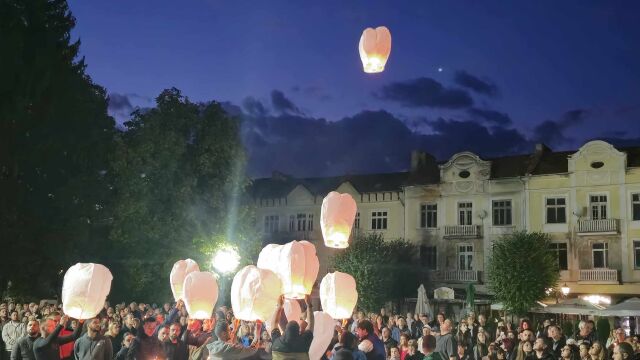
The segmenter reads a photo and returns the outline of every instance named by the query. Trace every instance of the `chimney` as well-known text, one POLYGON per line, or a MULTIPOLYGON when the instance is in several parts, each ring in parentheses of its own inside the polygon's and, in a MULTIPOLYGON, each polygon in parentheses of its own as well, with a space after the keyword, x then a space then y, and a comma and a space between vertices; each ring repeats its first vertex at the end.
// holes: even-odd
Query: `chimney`
POLYGON ((551 149, 543 143, 537 143, 535 146, 535 153, 543 154, 548 152, 552 152, 552 149, 551 149))
POLYGON ((413 150, 411 154, 411 172, 414 173, 425 169, 428 165, 435 164, 435 158, 431 155, 425 152, 417 150, 413 150))
POLYGON ((533 154, 529 158, 529 160, 525 174, 529 175, 533 173, 542 159, 543 155, 547 154, 552 152, 552 149, 551 149, 543 143, 537 143, 535 146, 535 150, 533 154))

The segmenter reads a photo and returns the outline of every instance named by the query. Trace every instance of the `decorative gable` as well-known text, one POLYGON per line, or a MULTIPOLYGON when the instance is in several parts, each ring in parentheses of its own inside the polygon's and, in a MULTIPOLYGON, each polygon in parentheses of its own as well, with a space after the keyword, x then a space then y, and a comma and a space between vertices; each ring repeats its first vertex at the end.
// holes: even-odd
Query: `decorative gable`
POLYGON ((462 152, 453 155, 448 162, 440 166, 440 178, 445 192, 463 193, 478 192, 484 192, 484 181, 489 179, 491 171, 491 162, 482 160, 479 156, 470 152, 462 152))
POLYGON ((626 169, 627 158, 625 153, 619 151, 609 143, 598 140, 588 142, 584 145, 575 153, 569 156, 568 163, 568 168, 569 172, 574 174, 577 186, 597 185, 616 184, 624 182, 624 173, 626 169))
POLYGON ((287 196, 287 204, 292 205, 313 205, 315 201, 315 197, 306 187, 302 185, 297 185, 287 196))

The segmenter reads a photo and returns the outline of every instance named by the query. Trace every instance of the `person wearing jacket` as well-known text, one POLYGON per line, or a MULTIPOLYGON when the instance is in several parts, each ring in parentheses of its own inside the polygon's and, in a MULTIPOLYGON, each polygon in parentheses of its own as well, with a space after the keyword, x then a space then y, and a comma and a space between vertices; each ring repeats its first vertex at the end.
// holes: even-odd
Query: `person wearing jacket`
POLYGON ((39 322, 35 318, 30 320, 29 320, 26 327, 27 335, 21 338, 17 341, 12 349, 11 354, 11 360, 35 360, 33 348, 35 342, 40 336, 40 331, 39 322))
POLYGON ((18 340, 22 337, 26 335, 26 325, 18 320, 18 312, 14 310, 11 313, 9 322, 6 322, 2 328, 2 339, 4 342, 7 355, 10 355, 11 351, 18 340))
POLYGON ((113 356, 113 348, 110 339, 100 333, 101 326, 99 318, 93 318, 88 322, 86 334, 77 340, 74 345, 74 354, 75 360, 112 360, 113 356))
POLYGON ((69 319, 67 315, 58 318, 59 314, 53 314, 48 317, 40 321, 40 329, 41 337, 35 340, 33 346, 33 351, 35 356, 35 360, 60 360, 60 353, 59 349, 60 345, 68 343, 77 340, 81 333, 81 326, 78 326, 72 334, 67 336, 59 336, 64 324, 66 324, 69 319))
MULTIPOLYGON (((307 355, 313 338, 314 318, 312 307, 309 295, 305 295, 306 313, 306 317, 308 325, 305 331, 301 333, 299 323, 293 320, 288 322, 284 330, 280 329, 272 331, 272 356, 274 360, 285 359, 304 359, 307 355)), ((278 306, 274 314, 274 320, 273 324, 279 324, 280 317, 282 313, 282 308, 284 300, 282 295, 278 302, 278 306)), ((367 320, 363 320, 358 323, 368 322, 371 328, 372 335, 373 333, 373 325, 367 320)))
POLYGON ((115 356, 115 360, 125 360, 129 349, 131 345, 134 340, 134 336, 130 333, 125 333, 123 337, 123 340, 120 349, 115 356))

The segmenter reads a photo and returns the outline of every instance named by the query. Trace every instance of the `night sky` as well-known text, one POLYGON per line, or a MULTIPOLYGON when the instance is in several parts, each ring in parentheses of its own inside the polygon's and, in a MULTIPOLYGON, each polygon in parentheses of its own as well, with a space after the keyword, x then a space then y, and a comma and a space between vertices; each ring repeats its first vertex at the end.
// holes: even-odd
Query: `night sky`
POLYGON ((471 150, 486 158, 531 152, 536 142, 544 142, 555 150, 575 149, 588 139, 601 138, 621 146, 640 145, 640 1, 319 1, 135 0, 90 1, 72 0, 69 5, 78 22, 73 35, 82 39, 81 52, 88 64, 88 73, 111 94, 110 111, 120 123, 134 107, 150 107, 161 90, 175 86, 193 101, 217 101, 243 120, 243 137, 248 153, 248 169, 250 176, 269 176, 273 170, 303 176, 399 171, 407 168, 411 149, 426 150, 442 160, 461 150, 471 150), (364 27, 388 26, 393 38, 391 54, 384 74, 364 74, 358 53, 358 42, 364 27))

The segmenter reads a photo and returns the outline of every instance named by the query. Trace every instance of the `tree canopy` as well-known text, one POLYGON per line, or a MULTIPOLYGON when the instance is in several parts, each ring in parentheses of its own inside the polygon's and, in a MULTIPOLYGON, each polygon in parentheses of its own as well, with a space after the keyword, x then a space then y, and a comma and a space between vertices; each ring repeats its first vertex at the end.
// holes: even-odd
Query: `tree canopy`
POLYGON ((550 242, 547 234, 538 232, 528 233, 523 231, 503 236, 494 242, 492 246, 492 251, 488 264, 489 288, 497 301, 503 303, 505 309, 510 312, 519 315, 527 313, 536 303, 544 298, 548 289, 555 287, 559 278, 559 272, 556 255, 550 250, 550 242))

